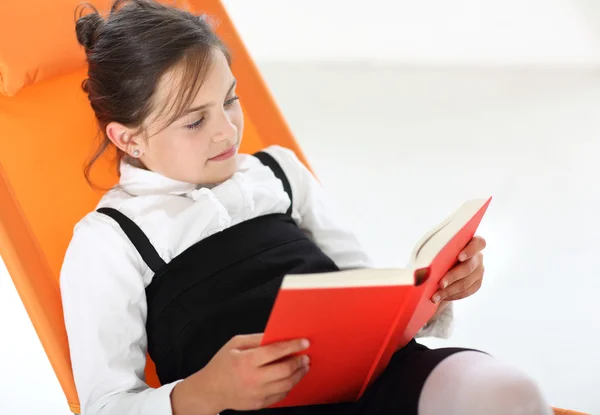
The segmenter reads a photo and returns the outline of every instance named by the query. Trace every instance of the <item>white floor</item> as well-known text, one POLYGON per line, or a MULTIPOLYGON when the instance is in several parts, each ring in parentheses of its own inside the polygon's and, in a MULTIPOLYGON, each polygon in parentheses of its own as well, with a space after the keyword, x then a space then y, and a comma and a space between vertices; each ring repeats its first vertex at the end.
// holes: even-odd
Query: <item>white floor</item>
MULTIPOLYGON (((600 179, 600 72, 589 70, 520 71, 514 70, 400 68, 271 64, 260 65, 275 96, 323 184, 380 266, 404 265, 413 244, 422 233, 469 197, 492 195, 494 199, 479 233, 487 239, 485 284, 477 295, 457 303, 457 318, 453 337, 447 341, 427 339, 430 346, 458 345, 484 349, 535 376, 553 405, 600 414, 600 400, 596 390, 600 382, 600 322, 597 297, 600 292, 600 190, 596 182, 600 179)), ((0 269, 0 414, 67 414, 65 401, 5 269, 0 269)))

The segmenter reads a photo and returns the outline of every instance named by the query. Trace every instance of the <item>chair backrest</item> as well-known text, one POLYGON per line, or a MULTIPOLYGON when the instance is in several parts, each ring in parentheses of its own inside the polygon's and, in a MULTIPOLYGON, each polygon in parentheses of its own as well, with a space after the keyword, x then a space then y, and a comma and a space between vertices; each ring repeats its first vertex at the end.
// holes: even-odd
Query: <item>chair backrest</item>
MULTIPOLYGON (((0 7, 0 61, 0 100, 0 253, 62 388, 72 412, 79 413, 80 409, 71 369, 67 337, 64 325, 58 280, 61 265, 76 222, 94 207, 102 195, 89 187, 82 174, 83 163, 89 158, 98 129, 88 102, 80 87, 86 73, 84 60, 72 57, 80 52, 75 40, 73 12, 78 0, 35 0, 24 2, 5 2, 0 7), (37 18, 37 25, 49 25, 36 28, 37 32, 45 33, 55 42, 57 28, 50 26, 58 21, 73 36, 45 46, 48 62, 33 63, 40 47, 31 36, 19 32, 20 25, 31 25, 31 20, 37 18), (56 67, 63 55, 70 66, 66 69, 56 67), (12 34, 7 44, 6 34, 12 34), (55 67, 49 68, 48 61, 55 67)), ((302 161, 306 161, 220 0, 188 0, 187 4, 195 13, 205 12, 219 19, 217 31, 231 50, 233 57, 232 69, 238 81, 238 92, 244 104, 246 126, 242 151, 253 152, 272 144, 279 144, 293 149, 302 161)), ((104 158, 96 169, 95 182, 107 186, 116 181, 116 169, 104 158)), ((159 385, 152 362, 149 358, 146 372, 148 385, 159 385)), ((97 0, 96 4, 109 4, 104 0, 97 0)))

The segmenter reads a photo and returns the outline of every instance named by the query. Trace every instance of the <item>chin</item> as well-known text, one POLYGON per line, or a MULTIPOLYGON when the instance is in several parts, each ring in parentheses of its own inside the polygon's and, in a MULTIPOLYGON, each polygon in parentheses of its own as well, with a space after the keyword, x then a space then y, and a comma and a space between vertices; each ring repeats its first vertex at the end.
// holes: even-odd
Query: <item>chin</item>
POLYGON ((211 173, 209 177, 207 178, 210 183, 216 185, 221 183, 229 179, 236 173, 237 169, 237 157, 233 157, 232 159, 228 160, 224 163, 216 168, 211 173))

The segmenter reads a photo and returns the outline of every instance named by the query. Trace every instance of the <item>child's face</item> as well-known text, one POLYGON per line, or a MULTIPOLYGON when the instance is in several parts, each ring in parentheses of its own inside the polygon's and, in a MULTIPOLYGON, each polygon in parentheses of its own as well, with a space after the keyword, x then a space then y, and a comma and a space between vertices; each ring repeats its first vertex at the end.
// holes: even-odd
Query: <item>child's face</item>
MULTIPOLYGON (((215 51, 212 64, 205 77, 196 97, 184 115, 162 130, 162 117, 148 127, 149 139, 138 141, 142 161, 147 168, 173 179, 191 183, 204 184, 217 184, 229 178, 236 172, 236 157, 242 137, 244 123, 242 109, 235 93, 235 80, 223 52, 215 51)), ((157 107, 163 108, 170 91, 177 87, 177 77, 167 76, 159 84, 156 93, 157 107)), ((165 117, 170 115, 167 110, 165 117)))

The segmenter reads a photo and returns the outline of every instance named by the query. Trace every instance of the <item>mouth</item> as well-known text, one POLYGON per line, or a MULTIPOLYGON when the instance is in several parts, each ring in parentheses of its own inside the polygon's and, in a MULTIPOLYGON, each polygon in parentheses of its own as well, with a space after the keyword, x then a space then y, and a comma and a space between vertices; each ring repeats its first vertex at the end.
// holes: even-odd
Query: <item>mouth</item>
POLYGON ((218 155, 214 157, 209 159, 211 161, 220 161, 228 159, 235 155, 237 151, 237 147, 234 145, 228 149, 218 155))

